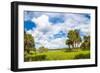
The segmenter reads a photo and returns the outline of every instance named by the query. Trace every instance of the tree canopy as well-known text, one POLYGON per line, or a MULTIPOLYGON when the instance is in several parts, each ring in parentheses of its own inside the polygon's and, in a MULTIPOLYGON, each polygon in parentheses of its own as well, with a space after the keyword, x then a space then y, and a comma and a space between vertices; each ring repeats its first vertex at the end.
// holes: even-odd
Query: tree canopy
POLYGON ((28 33, 24 32, 24 48, 29 54, 30 50, 34 50, 35 51, 36 50, 35 47, 34 39, 31 34, 26 34, 28 33))
POLYGON ((84 39, 81 45, 81 48, 85 50, 86 49, 90 49, 90 36, 84 36, 84 39))
POLYGON ((80 41, 81 43, 81 38, 79 32, 79 30, 70 30, 68 33, 68 37, 67 35, 68 39, 66 41, 66 45, 70 46, 68 47, 70 48, 74 48, 79 47, 80 41))

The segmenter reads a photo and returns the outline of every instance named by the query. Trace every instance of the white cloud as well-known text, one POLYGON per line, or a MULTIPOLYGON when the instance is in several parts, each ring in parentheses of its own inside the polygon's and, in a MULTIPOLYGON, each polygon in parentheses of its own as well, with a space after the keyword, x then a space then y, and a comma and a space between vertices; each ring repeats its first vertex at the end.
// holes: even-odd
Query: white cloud
POLYGON ((36 23, 38 28, 43 29, 47 28, 45 27, 50 27, 51 26, 49 20, 48 22, 49 18, 47 15, 41 15, 41 16, 37 18, 33 18, 32 21, 36 23))
POLYGON ((86 25, 88 24, 81 24, 77 26, 76 25, 75 29, 78 29, 83 33, 87 35, 90 35, 90 24, 86 25))
POLYGON ((29 34, 32 34, 32 30, 29 30, 25 33, 29 34))
POLYGON ((47 44, 46 43, 46 47, 53 49, 54 48, 62 48, 67 47, 65 43, 66 39, 64 38, 59 38, 57 39, 51 40, 51 42, 47 44))
POLYGON ((36 46, 40 47, 41 44, 41 46, 45 46, 45 47, 50 49, 61 48, 67 47, 65 43, 65 38, 61 38, 50 40, 52 41, 47 41, 47 39, 43 38, 45 39, 42 39, 38 42, 42 43, 36 46))
POLYGON ((82 24, 80 27, 81 31, 85 32, 89 32, 90 28, 90 26, 88 25, 82 24))

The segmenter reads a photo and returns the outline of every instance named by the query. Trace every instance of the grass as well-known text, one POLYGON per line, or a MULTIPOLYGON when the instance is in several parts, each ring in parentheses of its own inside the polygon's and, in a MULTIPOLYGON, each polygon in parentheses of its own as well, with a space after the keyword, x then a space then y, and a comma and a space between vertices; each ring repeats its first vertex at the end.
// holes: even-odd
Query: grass
MULTIPOLYGON (((81 51, 83 50, 75 51, 66 52, 61 50, 60 50, 57 50, 53 51, 49 51, 44 53, 40 53, 34 54, 34 53, 28 56, 29 55, 26 55, 28 59, 29 57, 33 59, 30 60, 29 58, 30 61, 41 61, 48 60, 46 61, 55 60, 69 60, 82 59, 89 59, 90 57, 90 50, 81 51), (35 57, 36 59, 37 60, 34 59, 35 57), (41 58, 42 57, 44 58, 41 58)), ((26 61, 28 61, 27 59, 26 61)))
POLYGON ((76 56, 82 54, 84 55, 89 53, 89 51, 83 51, 73 52, 69 52, 57 51, 53 51, 55 52, 51 52, 43 53, 47 56, 47 60, 70 60, 75 59, 76 56))

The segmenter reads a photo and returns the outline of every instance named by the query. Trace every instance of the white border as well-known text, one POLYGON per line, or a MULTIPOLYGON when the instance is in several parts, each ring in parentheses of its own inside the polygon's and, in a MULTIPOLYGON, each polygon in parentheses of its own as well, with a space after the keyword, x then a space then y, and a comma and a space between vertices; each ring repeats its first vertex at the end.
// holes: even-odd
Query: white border
POLYGON ((18 8, 18 18, 19 16, 18 21, 19 21, 18 24, 18 28, 19 32, 18 37, 19 37, 18 42, 18 68, 30 68, 43 67, 58 66, 65 66, 78 65, 91 64, 95 64, 95 11, 91 9, 92 10, 88 9, 74 8, 67 8, 55 7, 41 6, 30 6, 20 5, 18 8), (23 43, 24 39, 24 32, 23 34, 24 30, 24 26, 23 28, 24 24, 23 26, 24 22, 22 21, 24 21, 23 16, 24 18, 24 12, 25 10, 32 11, 45 11, 60 12, 58 11, 62 12, 66 12, 81 13, 90 13, 91 15, 91 42, 92 40, 91 45, 92 43, 91 48, 91 59, 77 60, 71 60, 57 61, 49 61, 35 62, 24 62, 24 41, 23 43))

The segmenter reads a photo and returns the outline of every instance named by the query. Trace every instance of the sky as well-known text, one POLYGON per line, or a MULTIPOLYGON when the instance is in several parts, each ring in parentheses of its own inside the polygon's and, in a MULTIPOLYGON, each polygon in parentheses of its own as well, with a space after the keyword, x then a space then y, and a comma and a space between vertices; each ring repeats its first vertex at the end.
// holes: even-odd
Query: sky
POLYGON ((90 23, 91 25, 90 20, 90 14, 84 13, 69 13, 65 12, 67 13, 59 12, 41 12, 37 11, 39 12, 35 11, 24 11, 24 30, 25 30, 27 34, 31 34, 33 37, 35 41, 35 47, 38 48, 42 46, 43 46, 50 49, 64 48, 68 47, 65 43, 66 40, 68 39, 67 36, 68 31, 71 30, 77 29, 81 31, 80 32, 81 38, 86 35, 90 35, 90 23))

